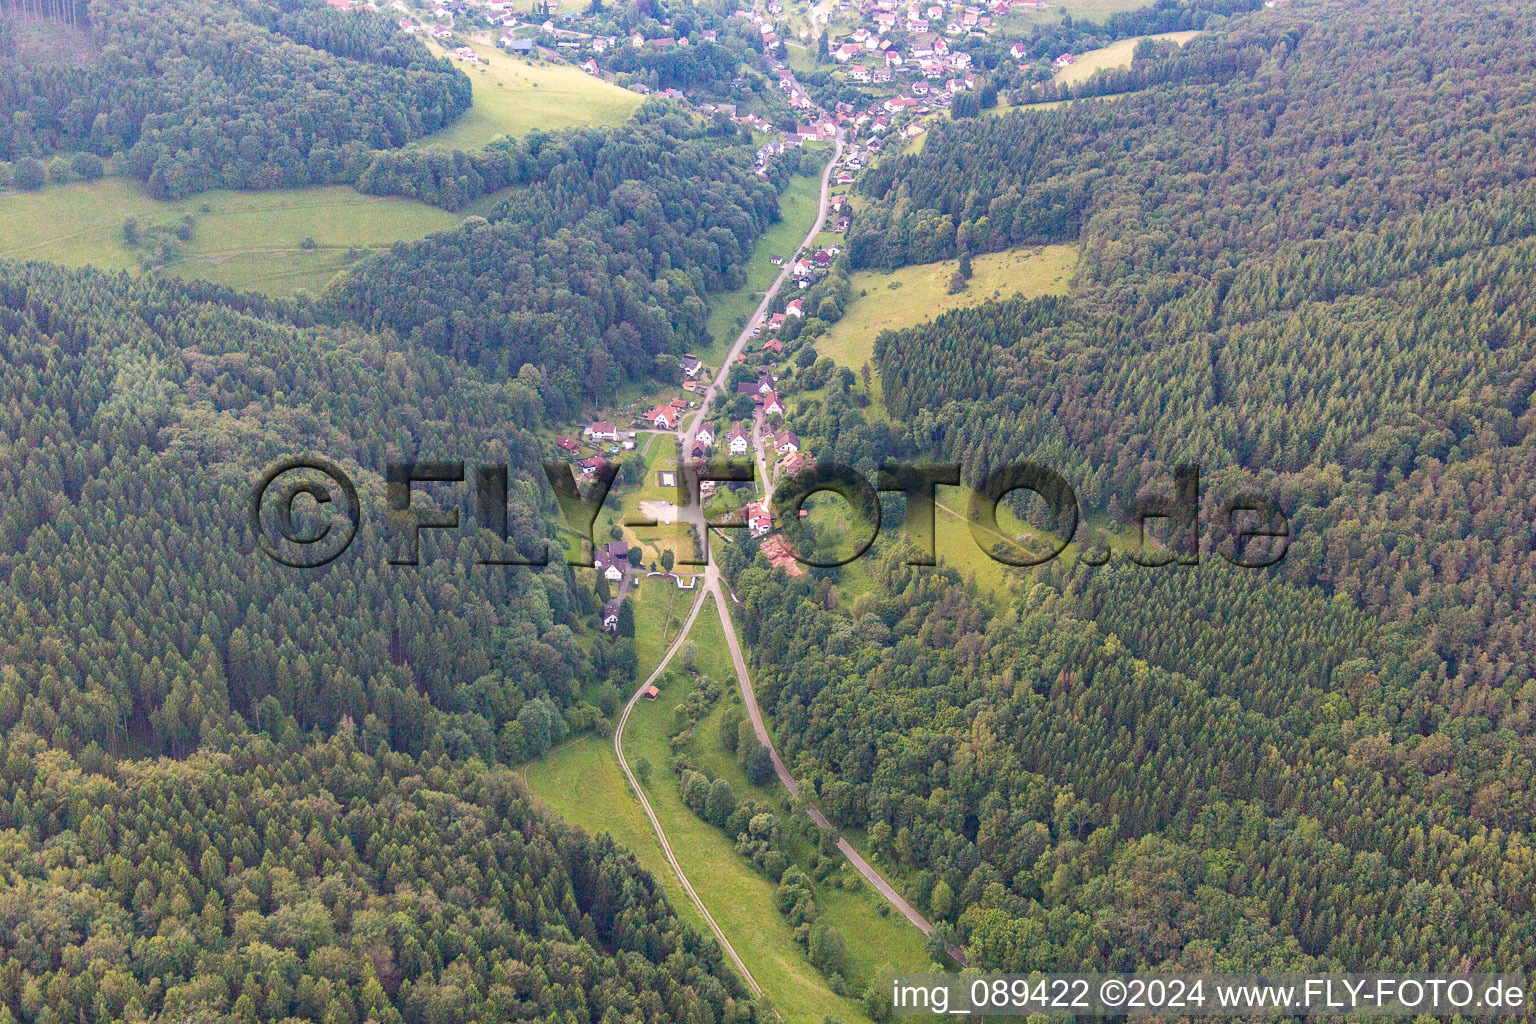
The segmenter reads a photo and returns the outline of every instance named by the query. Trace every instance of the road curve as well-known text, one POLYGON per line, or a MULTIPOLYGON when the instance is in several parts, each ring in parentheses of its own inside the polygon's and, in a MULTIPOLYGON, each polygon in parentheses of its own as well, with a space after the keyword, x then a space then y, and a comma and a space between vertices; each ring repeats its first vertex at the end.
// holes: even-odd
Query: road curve
POLYGON ((676 638, 665 653, 654 671, 637 689, 625 706, 614 733, 614 748, 621 768, 644 811, 658 839, 664 855, 683 888, 755 995, 762 996, 762 989, 692 886, 673 852, 663 829, 639 782, 633 773, 624 754, 622 740, 625 727, 633 710, 647 688, 659 677, 676 652, 680 649, 705 602, 702 587, 676 638))
MULTIPOLYGON (((706 574, 706 589, 713 597, 720 616, 724 633, 749 717, 760 742, 768 748, 772 764, 779 779, 793 797, 799 797, 798 785, 779 756, 768 733, 757 702, 717 572, 706 574)), ((836 846, 849 861, 872 886, 925 935, 932 933, 933 926, 894 889, 862 856, 845 838, 838 836, 836 846)), ((807 813, 821 829, 833 830, 833 824, 811 803, 805 802, 804 806, 807 813)))

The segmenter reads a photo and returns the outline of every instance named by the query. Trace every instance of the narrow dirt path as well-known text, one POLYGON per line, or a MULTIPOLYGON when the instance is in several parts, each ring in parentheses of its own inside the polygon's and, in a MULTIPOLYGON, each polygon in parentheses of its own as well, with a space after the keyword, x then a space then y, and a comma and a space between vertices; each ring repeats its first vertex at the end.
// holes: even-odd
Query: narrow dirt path
POLYGON ((684 642, 704 603, 702 587, 676 639, 666 651, 656 668, 634 693, 626 705, 614 733, 614 747, 621 769, 638 799, 659 841, 663 853, 683 888, 725 951, 755 995, 762 996, 762 989, 690 883, 671 847, 664 830, 626 758, 623 748, 623 733, 632 712, 646 689, 658 678, 684 642))

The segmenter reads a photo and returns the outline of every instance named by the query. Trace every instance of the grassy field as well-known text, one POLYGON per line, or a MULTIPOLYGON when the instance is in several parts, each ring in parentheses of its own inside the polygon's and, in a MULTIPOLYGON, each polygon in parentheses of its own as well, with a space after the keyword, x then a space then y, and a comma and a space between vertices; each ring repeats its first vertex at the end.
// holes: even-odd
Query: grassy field
POLYGON ((697 591, 682 591, 668 579, 641 577, 637 589, 632 590, 629 600, 635 602, 636 645, 638 665, 638 682, 649 676, 676 635, 696 599, 697 591))
POLYGON ((1105 47, 1078 55, 1074 63, 1056 72, 1054 76, 1057 82, 1069 85, 1075 85, 1087 80, 1098 71, 1110 68, 1129 68, 1136 45, 1144 38, 1171 40, 1182 45, 1200 33, 1196 31, 1181 31, 1121 40, 1105 47))
MULTIPOLYGON (((641 502, 677 502, 676 486, 665 487, 660 484, 658 474, 664 471, 675 473, 677 468, 677 450, 674 435, 641 435, 642 451, 626 453, 626 458, 643 457, 646 467, 640 486, 623 488, 619 502, 609 502, 605 508, 599 531, 606 536, 610 522, 625 523, 645 520, 646 514, 639 509, 641 502), (649 449, 643 450, 648 439, 649 449)), ((643 565, 649 569, 654 562, 659 570, 662 551, 671 550, 680 571, 693 572, 698 570, 683 563, 693 556, 693 543, 688 528, 675 523, 663 523, 653 527, 624 527, 624 538, 629 545, 643 548, 643 565)))
POLYGON ((1148 0, 1059 0, 1060 6, 1076 20, 1085 20, 1095 22, 1103 22, 1113 14, 1137 9, 1148 6, 1148 0))
MULTIPOLYGON (((687 694, 689 682, 677 677, 664 684, 658 700, 639 704, 625 733, 625 752, 631 763, 643 755, 654 767, 644 789, 689 880, 783 1018, 790 1024, 820 1024, 828 1014, 849 1024, 869 1024, 858 1002, 835 995, 795 941, 792 929, 774 906, 774 885, 747 865, 721 831, 702 821, 682 803, 676 779, 670 772, 669 738, 675 728, 674 710, 687 694)), ((718 618, 707 608, 690 635, 699 648, 699 670, 718 681, 722 689, 734 687, 734 678, 723 667, 725 646, 718 618)), ((859 941, 859 935, 849 935, 850 948, 859 941)))
POLYGON ((707 325, 715 344, 707 351, 696 354, 714 367, 739 334, 742 322, 760 302, 763 292, 783 269, 769 262, 772 256, 790 257, 813 226, 818 208, 819 176, 795 175, 779 198, 781 218, 762 235, 746 265, 747 283, 739 289, 710 296, 711 310, 707 325))
POLYGON ((144 227, 170 223, 189 213, 194 219, 193 235, 177 262, 159 271, 283 296, 304 288, 316 292, 349 263, 349 254, 451 228, 462 222, 462 216, 406 199, 367 197, 341 185, 266 192, 211 192, 170 203, 151 198, 138 183, 124 178, 110 178, 98 182, 54 186, 37 192, 0 195, 0 256, 120 269, 139 269, 138 254, 124 243, 123 223, 131 215, 144 227), (313 237, 315 249, 303 249, 304 239, 313 237))
POLYGON ((666 861, 654 832, 621 771, 611 741, 587 733, 527 766, 523 776, 531 793, 555 815, 594 834, 608 832, 620 845, 634 854, 640 864, 659 881, 679 914, 702 933, 708 934, 707 927, 666 861))
MULTIPOLYGON (((1030 296, 1066 293, 1078 257, 1075 248, 1069 244, 1008 250, 975 258, 969 289, 949 295, 948 285, 958 266, 957 260, 905 267, 892 271, 859 271, 851 276, 853 298, 844 316, 815 344, 818 353, 856 371, 873 359, 874 339, 881 331, 908 327, 929 321, 946 310, 1020 293, 1030 296)), ((879 376, 873 375, 871 415, 881 416, 879 376)))
POLYGON ((553 130, 583 125, 617 125, 628 119, 645 99, 641 95, 596 78, 571 65, 535 62, 505 54, 489 41, 475 41, 471 45, 486 63, 478 66, 456 63, 469 76, 473 87, 473 107, 449 127, 427 138, 422 144, 453 149, 476 149, 502 135, 522 135, 535 128, 553 130))

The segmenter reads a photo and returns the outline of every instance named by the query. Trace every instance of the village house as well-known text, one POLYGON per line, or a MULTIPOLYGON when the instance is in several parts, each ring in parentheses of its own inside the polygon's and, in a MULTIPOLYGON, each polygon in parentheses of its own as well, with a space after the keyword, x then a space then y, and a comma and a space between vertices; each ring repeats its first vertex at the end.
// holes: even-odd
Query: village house
POLYGON ((568 437, 560 437, 556 443, 558 448, 565 452, 573 454, 579 450, 579 443, 576 439, 568 437))
POLYGON ((779 473, 783 476, 792 476, 809 468, 815 463, 803 453, 794 452, 780 460, 778 467, 779 473))
POLYGON ((788 454, 798 452, 800 448, 800 441, 797 435, 791 430, 785 429, 776 433, 774 438, 776 450, 781 454, 788 454))
POLYGON ((659 405, 650 410, 645 417, 652 424, 653 428, 671 430, 676 428, 677 422, 677 410, 670 405, 659 405))
POLYGON ((728 448, 732 455, 745 455, 750 447, 750 436, 739 424, 732 428, 728 436, 728 448))
POLYGON ((707 448, 713 445, 715 437, 714 433, 708 424, 704 424, 699 429, 695 435, 695 440, 707 448))
POLYGON ((704 365, 697 357, 690 355, 684 355, 679 361, 679 367, 687 378, 696 378, 704 369, 704 365))
POLYGON ((757 382, 742 382, 737 385, 737 393, 757 396, 769 394, 773 392, 776 379, 769 372, 763 372, 757 382))
POLYGON ((789 316, 801 317, 803 309, 803 299, 796 298, 788 303, 785 308, 785 314, 789 316))
POLYGON ((594 553, 594 566, 601 575, 610 582, 621 582, 630 567, 627 557, 627 549, 624 555, 616 559, 605 549, 594 553))
POLYGON ((782 354, 784 347, 783 342, 776 338, 772 338, 763 344, 763 353, 772 354, 782 354))
POLYGON ((601 441, 606 442, 618 441, 619 433, 614 423, 597 421, 590 424, 584 431, 584 435, 595 442, 601 441))
POLYGON ((603 611, 602 629, 608 633, 616 630, 618 622, 618 611, 622 600, 616 597, 605 604, 603 611))
POLYGON ((748 504, 743 510, 744 516, 749 532, 752 536, 762 536, 768 533, 772 528, 772 522, 769 510, 763 503, 755 501, 748 504))
POLYGON ((768 394, 761 396, 760 403, 765 416, 774 415, 782 416, 784 413, 784 408, 776 393, 770 392, 768 394))

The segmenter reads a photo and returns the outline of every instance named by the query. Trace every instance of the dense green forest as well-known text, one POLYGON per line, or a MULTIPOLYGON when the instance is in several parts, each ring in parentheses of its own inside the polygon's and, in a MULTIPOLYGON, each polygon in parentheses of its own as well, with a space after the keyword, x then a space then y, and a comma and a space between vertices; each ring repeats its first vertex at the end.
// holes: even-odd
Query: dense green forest
POLYGON ((720 950, 677 919, 653 879, 607 837, 595 839, 537 816, 512 773, 393 753, 365 754, 349 727, 327 743, 304 746, 258 736, 213 743, 186 761, 118 761, 94 751, 75 759, 20 728, 0 742, 0 770, 13 799, 0 803, 0 1020, 43 1023, 290 1021, 462 1024, 472 1021, 753 1023, 759 1012, 741 983, 723 964, 720 950))
POLYGON ((381 742, 413 754, 426 750, 518 763, 613 711, 635 657, 626 642, 590 637, 596 599, 557 559, 544 570, 475 567, 483 549, 471 529, 424 541, 420 567, 389 567, 382 476, 389 459, 458 458, 513 465, 508 529, 521 551, 536 555, 554 506, 534 477, 542 451, 528 431, 540 414, 537 371, 496 383, 451 360, 355 330, 308 327, 290 308, 197 285, 150 281, 36 264, 5 264, 0 280, 0 510, 0 731, 21 725, 61 748, 186 756, 211 729, 257 728, 276 736, 330 730, 351 718, 372 750, 381 742), (255 476, 283 455, 320 452, 349 468, 363 494, 363 528, 348 553, 327 567, 298 576, 256 552, 243 511, 255 476))
POLYGON ((1188 48, 1190 60, 1226 47, 1238 69, 1222 84, 1165 83, 1129 98, 940 128, 922 154, 877 167, 870 188, 885 199, 852 246, 856 261, 913 260, 1081 232, 1079 287, 1070 299, 1007 300, 956 312, 876 344, 885 398, 913 449, 960 458, 974 474, 1012 458, 1036 456, 1067 474, 1092 508, 1130 508, 1140 487, 1167 479, 1179 461, 1199 462, 1210 480, 1254 481, 1291 509, 1297 535, 1283 572, 1410 627, 1449 668, 1441 700, 1502 727, 1502 691, 1530 677, 1534 551, 1528 515, 1536 488, 1530 396, 1536 389, 1531 276, 1536 247, 1529 136, 1536 127, 1536 97, 1530 90, 1536 20, 1523 6, 1408 12, 1392 5, 1351 7, 1347 18, 1321 5, 1303 21, 1273 11, 1188 48))
POLYGON ((81 151, 103 156, 122 153, 126 170, 159 198, 173 198, 214 188, 270 188, 352 181, 368 162, 371 150, 396 148, 445 126, 470 106, 469 79, 443 59, 433 57, 421 42, 399 32, 389 14, 338 11, 315 0, 129 0, 81 6, 83 26, 95 56, 78 64, 20 61, 0 47, 0 109, 14 113, 0 120, 0 161, 81 151))
POLYGON ((707 345, 708 293, 738 287, 744 280, 742 265, 762 231, 778 217, 776 185, 787 179, 788 167, 777 167, 768 180, 751 172, 752 147, 728 125, 697 120, 666 104, 649 104, 625 127, 533 136, 515 147, 514 186, 488 218, 469 217, 461 229, 402 244, 363 265, 336 285, 325 301, 331 315, 397 333, 505 377, 527 364, 543 371, 543 402, 554 416, 574 417, 584 403, 607 399, 624 381, 654 373, 657 359, 707 345))
MULTIPOLYGON (((835 822, 863 829, 871 849, 930 915, 954 930, 973 965, 991 969, 1377 969, 1523 963, 1536 939, 1530 789, 1536 762, 1437 701, 1445 666, 1418 649, 1409 630, 1380 626, 1316 592, 1218 564, 1162 575, 1137 568, 1039 580, 1010 608, 999 611, 950 570, 911 569, 898 550, 872 567, 878 586, 833 611, 830 580, 790 580, 759 561, 736 572, 733 589, 746 602, 758 697, 777 725, 781 753, 835 822)), ((1507 729, 1529 731, 1536 693, 1530 683, 1509 698, 1507 729)))
MULTIPOLYGON (((1268 11, 1244 0, 1161 3, 1094 28, 1065 22, 1032 38, 1037 57, 1103 33, 1210 26, 1185 47, 1142 45, 1131 65, 1075 89, 1116 99, 935 121, 921 150, 879 158, 863 176, 847 250, 785 331, 790 424, 815 458, 872 473, 889 455, 960 461, 968 481, 1023 458, 1068 478, 1095 527, 1118 520, 1193 461, 1212 499, 1240 488, 1274 494, 1291 517, 1293 544, 1273 570, 1062 563, 985 588, 949 567, 917 568, 886 543, 846 578, 818 568, 791 579, 742 543, 712 545, 739 605, 756 691, 783 757, 808 794, 939 927, 932 951, 957 942, 980 969, 1515 969, 1536 951, 1536 657, 1536 409, 1536 10, 1511 0, 1411 8, 1389 0, 1294 0, 1268 11), (879 338, 863 374, 814 350, 859 295, 850 271, 974 255, 1037 242, 1077 242, 1082 258, 1069 295, 991 300, 879 338)), ((468 81, 377 17, 254 0, 132 0, 82 11, 98 54, 74 68, 16 63, 0 41, 0 158, 115 154, 158 195, 341 180, 454 208, 495 193, 489 214, 361 260, 317 299, 279 301, 195 283, 0 261, 0 909, 0 1023, 252 1020, 432 1024, 501 1020, 755 1024, 766 1012, 625 851, 539 818, 510 769, 612 719, 637 680, 632 608, 619 635, 600 634, 592 580, 560 563, 514 570, 478 564, 493 539, 474 522, 424 538, 419 566, 390 566, 383 471, 392 460, 510 464, 510 543, 532 556, 551 540, 556 509, 538 467, 549 443, 636 380, 676 374, 676 355, 708 345, 709 294, 739 287, 798 153, 755 175, 750 136, 658 101, 621 128, 532 133, 470 154, 401 149, 465 109, 468 81), (301 574, 256 552, 245 514, 253 478, 281 456, 323 452, 358 480, 364 524, 346 555, 301 574)), ((706 679, 686 698, 667 781, 767 879, 812 962, 836 980, 846 949, 790 848, 817 847, 814 871, 833 864, 830 844, 682 752, 721 691, 706 679)), ((642 74, 717 81, 749 57, 734 36, 681 58, 615 53, 642 74)), ((724 713, 719 738, 755 786, 773 767, 749 723, 724 713)), ((995 82, 1030 100, 1062 96, 1035 75, 1002 71, 995 82)), ((469 484, 419 488, 420 502, 472 509, 469 484)), ((613 17, 654 36, 663 9, 636 4, 613 17)), ((678 4, 673 32, 706 24, 678 4)))
MULTIPOLYGON (((67 1020, 400 1022, 680 1020, 751 1024, 760 1010, 714 944, 678 920, 653 879, 612 843, 544 822, 506 769, 613 715, 635 671, 632 641, 593 633, 597 604, 589 584, 561 565, 516 570, 476 565, 491 538, 472 527, 424 544, 419 567, 387 565, 381 472, 389 459, 459 458, 512 465, 509 536, 526 555, 538 554, 554 508, 533 478, 542 450, 529 431, 542 415, 537 370, 498 382, 455 360, 348 327, 319 327, 298 307, 208 287, 35 264, 0 263, 0 579, 0 773, 0 1020, 50 1024, 67 1020), (280 455, 322 451, 349 470, 362 491, 363 526, 351 550, 325 568, 299 574, 256 552, 244 512, 254 476, 280 455)), ((472 505, 466 497, 420 495, 420 503, 472 505)))

